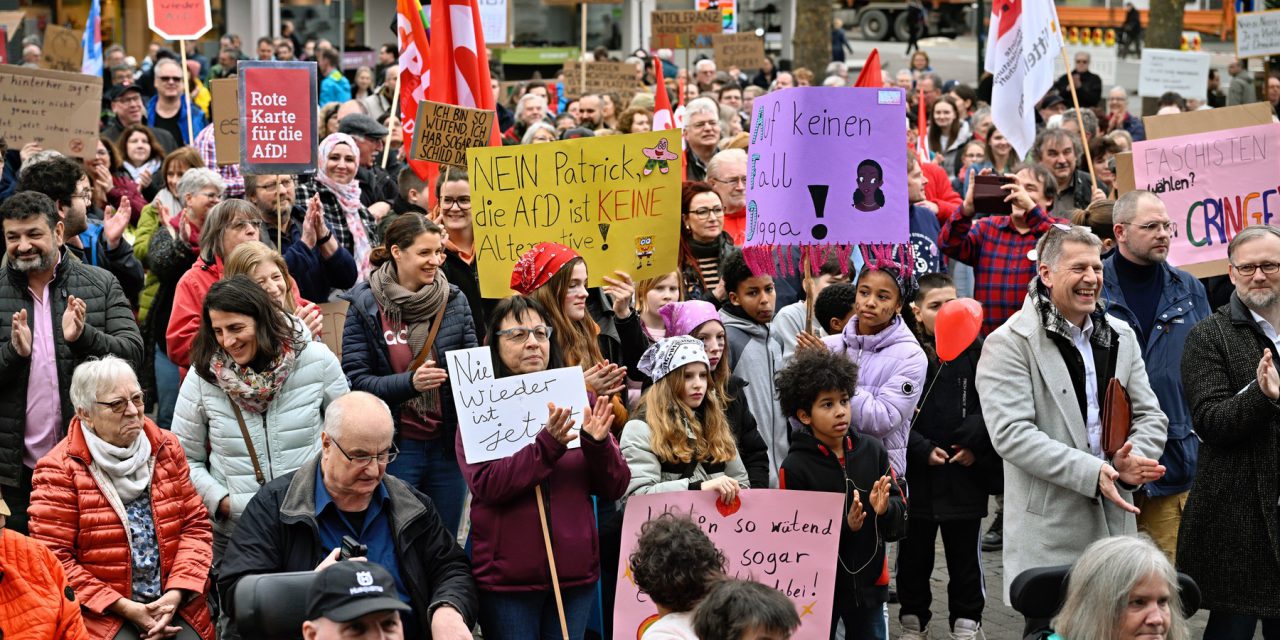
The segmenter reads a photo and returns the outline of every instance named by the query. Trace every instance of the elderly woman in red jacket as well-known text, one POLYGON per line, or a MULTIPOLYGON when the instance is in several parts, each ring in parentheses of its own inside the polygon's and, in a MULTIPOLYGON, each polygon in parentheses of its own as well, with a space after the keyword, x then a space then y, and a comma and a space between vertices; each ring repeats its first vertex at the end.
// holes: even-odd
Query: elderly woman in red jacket
MULTIPOLYGON (((559 620, 553 594, 550 565, 542 538, 536 487, 540 487, 545 505, 570 639, 583 638, 600 570, 599 549, 591 493, 611 501, 623 496, 631 474, 609 429, 614 416, 607 397, 601 396, 592 407, 552 407, 546 424, 533 441, 509 457, 478 463, 466 462, 460 427, 456 445, 463 475, 473 495, 472 512, 473 572, 481 598, 480 624, 486 640, 531 639, 560 636, 559 620), (569 413, 582 411, 581 432, 576 433, 569 413), (576 438, 580 447, 568 447, 576 438)), ((493 310, 487 336, 496 377, 526 374, 562 367, 548 312, 534 299, 517 295, 500 301, 493 310)))
POLYGON ((212 551, 212 531, 206 509, 191 482, 184 452, 175 435, 160 429, 143 415, 144 397, 132 368, 122 359, 110 356, 78 365, 73 375, 69 394, 76 412, 69 425, 67 437, 37 463, 29 512, 31 536, 45 543, 61 562, 82 611, 90 639, 170 638, 213 640, 214 630, 206 600, 212 551))

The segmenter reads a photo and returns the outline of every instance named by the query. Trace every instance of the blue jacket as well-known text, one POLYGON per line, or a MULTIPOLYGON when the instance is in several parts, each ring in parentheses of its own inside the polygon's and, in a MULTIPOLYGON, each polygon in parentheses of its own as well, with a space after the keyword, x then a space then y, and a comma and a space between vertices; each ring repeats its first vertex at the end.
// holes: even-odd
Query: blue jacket
POLYGON ((350 82, 340 71, 334 70, 331 74, 321 79, 319 95, 319 107, 334 102, 345 102, 352 99, 350 82))
MULTIPOLYGON (((1141 348, 1150 384, 1168 421, 1168 437, 1160 462, 1168 469, 1162 479, 1145 487, 1148 496, 1157 497, 1181 493, 1190 489, 1196 471, 1199 442, 1192 430, 1193 426, 1181 379, 1181 363, 1185 342, 1194 325, 1212 315, 1204 287, 1194 276, 1167 264, 1163 265, 1164 275, 1163 291, 1156 312, 1156 321, 1141 348)), ((1141 332, 1137 317, 1126 305, 1118 279, 1114 255, 1104 261, 1103 298, 1107 314, 1129 323, 1141 339, 1141 332)))
MULTIPOLYGON (((301 227, 306 211, 296 204, 292 211, 293 221, 283 238, 283 248, 276 248, 282 253, 290 274, 295 280, 301 297, 318 305, 329 301, 331 288, 347 289, 355 285, 357 278, 357 268, 350 252, 339 244, 338 250, 327 259, 322 258, 317 248, 309 248, 301 242, 301 227)), ((262 240, 270 246, 274 246, 277 232, 269 225, 268 232, 262 240)))
MULTIPOLYGON (((182 133, 182 140, 177 141, 179 145, 194 145, 194 136, 206 127, 207 123, 203 111, 199 109, 192 110, 191 122, 196 132, 188 130, 187 111, 190 106, 187 100, 183 98, 177 116, 179 127, 182 133)), ((159 96, 155 95, 147 102, 147 126, 154 127, 156 123, 156 112, 159 96)))
MULTIPOLYGON (((400 405, 418 395, 412 384, 413 372, 398 372, 392 369, 388 350, 383 334, 380 309, 367 281, 361 283, 341 296, 350 302, 343 331, 342 346, 342 368, 353 391, 365 391, 376 395, 387 403, 399 427, 400 405)), ((433 357, 438 367, 447 369, 446 352, 479 346, 473 325, 470 307, 466 299, 457 286, 451 284, 442 326, 437 334, 433 349, 433 357)), ((444 421, 451 429, 456 426, 456 414, 453 408, 451 391, 447 382, 439 390, 444 421)), ((452 441, 453 435, 451 431, 443 435, 452 441)))

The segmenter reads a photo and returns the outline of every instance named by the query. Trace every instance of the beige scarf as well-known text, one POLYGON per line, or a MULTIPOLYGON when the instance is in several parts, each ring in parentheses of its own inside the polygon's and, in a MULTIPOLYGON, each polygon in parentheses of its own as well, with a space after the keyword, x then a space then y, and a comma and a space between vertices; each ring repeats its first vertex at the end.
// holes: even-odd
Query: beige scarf
MULTIPOLYGON (((369 279, 370 287, 379 307, 393 326, 406 325, 410 350, 415 359, 422 352, 431 329, 431 323, 443 305, 448 304, 449 284, 443 272, 438 270, 433 282, 413 293, 399 284, 395 261, 389 260, 370 274, 369 279)), ((427 409, 439 409, 438 387, 422 394, 410 402, 411 406, 425 417, 427 409)))

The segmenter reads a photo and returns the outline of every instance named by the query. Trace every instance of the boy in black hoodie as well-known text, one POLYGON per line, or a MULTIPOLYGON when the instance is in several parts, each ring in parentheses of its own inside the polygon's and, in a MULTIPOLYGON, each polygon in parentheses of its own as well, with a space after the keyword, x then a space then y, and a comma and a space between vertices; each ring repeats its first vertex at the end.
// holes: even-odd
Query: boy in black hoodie
POLYGON ((885 617, 889 580, 884 543, 901 539, 905 533, 906 504, 886 452, 879 440, 859 434, 851 425, 850 398, 856 388, 857 367, 849 359, 823 349, 800 348, 787 368, 778 374, 775 384, 783 412, 797 429, 779 475, 780 488, 845 493, 847 514, 840 538, 832 629, 834 639, 837 620, 843 620, 847 638, 887 640, 888 632, 885 617))
POLYGON ((922 276, 912 308, 917 320, 917 335, 929 361, 925 390, 908 436, 907 463, 912 470, 912 504, 907 535, 899 547, 897 583, 904 640, 928 639, 931 599, 930 578, 933 571, 937 533, 941 530, 949 577, 948 596, 950 638, 965 640, 978 637, 985 602, 979 544, 981 519, 987 515, 988 491, 997 490, 1002 478, 1001 462, 991 445, 982 415, 974 379, 982 345, 980 336, 955 359, 942 364, 936 351, 935 322, 942 305, 957 298, 955 284, 949 276, 935 273, 922 276))

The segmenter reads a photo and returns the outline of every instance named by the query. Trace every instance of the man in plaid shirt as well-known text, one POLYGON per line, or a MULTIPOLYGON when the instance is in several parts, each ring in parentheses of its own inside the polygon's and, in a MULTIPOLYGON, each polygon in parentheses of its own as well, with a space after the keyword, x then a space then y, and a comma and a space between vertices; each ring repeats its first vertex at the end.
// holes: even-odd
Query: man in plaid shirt
POLYGON ((1023 306, 1028 284, 1036 274, 1036 261, 1032 254, 1039 238, 1055 223, 1065 223, 1062 219, 1049 217, 1046 212, 1056 196, 1056 182, 1048 171, 1037 165, 1023 164, 1015 169, 1016 182, 1003 187, 1009 194, 1006 200, 1012 203, 1013 214, 982 217, 975 220, 974 181, 970 181, 964 202, 943 224, 938 238, 944 255, 974 267, 975 297, 983 306, 984 312, 982 335, 986 336, 1001 325, 1023 306))

